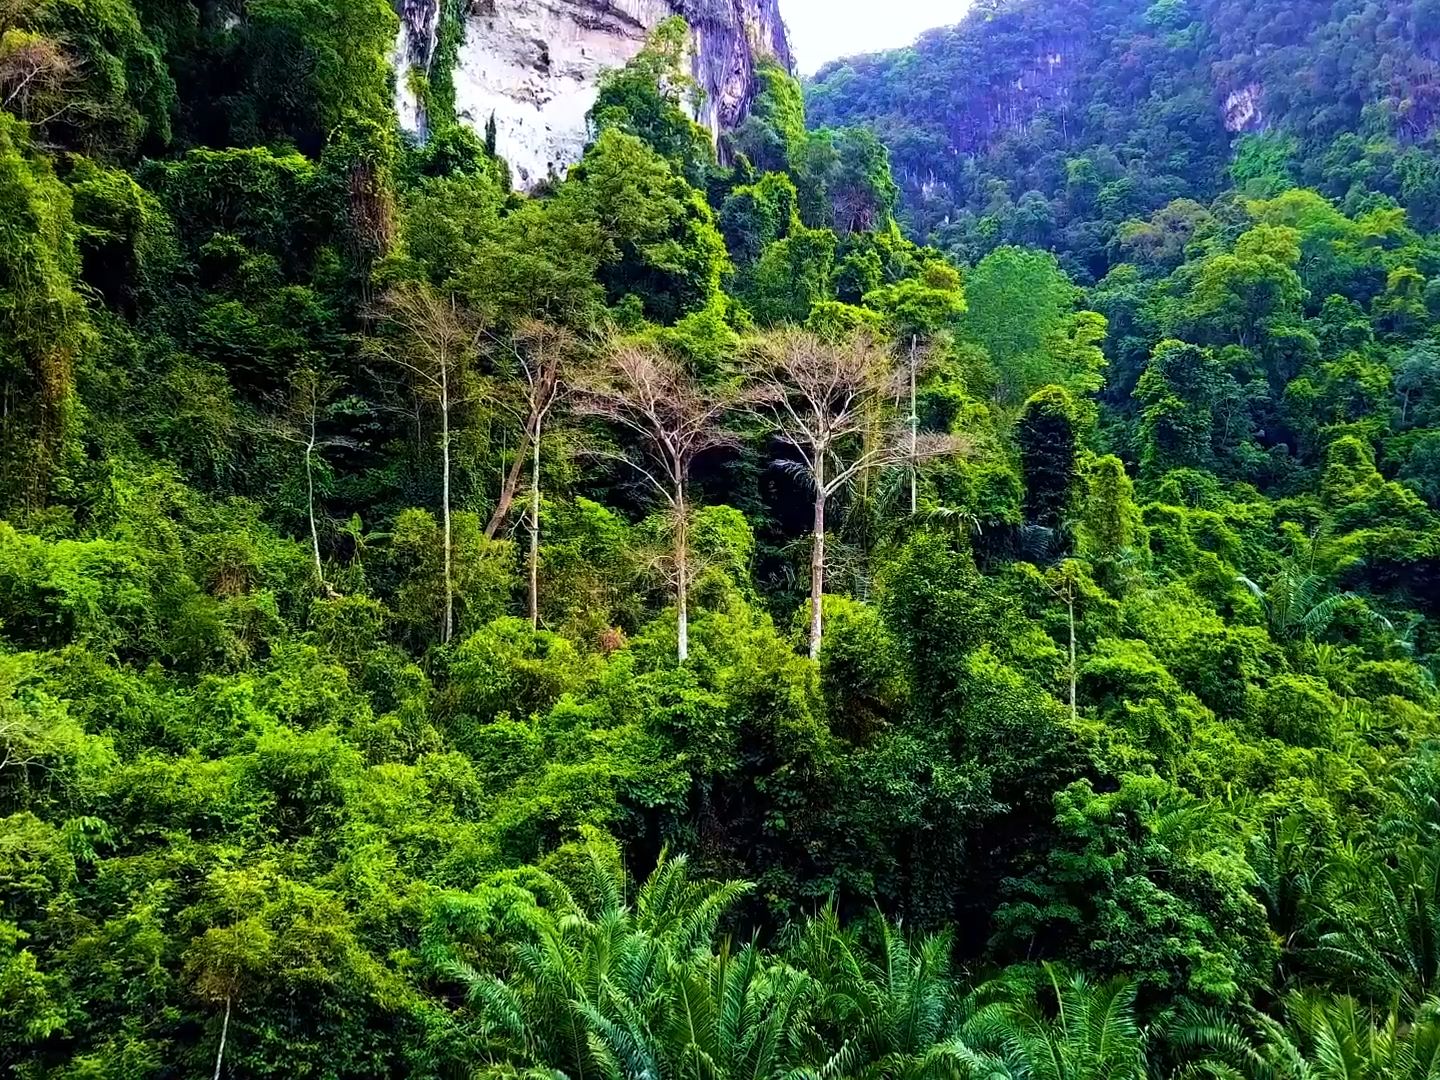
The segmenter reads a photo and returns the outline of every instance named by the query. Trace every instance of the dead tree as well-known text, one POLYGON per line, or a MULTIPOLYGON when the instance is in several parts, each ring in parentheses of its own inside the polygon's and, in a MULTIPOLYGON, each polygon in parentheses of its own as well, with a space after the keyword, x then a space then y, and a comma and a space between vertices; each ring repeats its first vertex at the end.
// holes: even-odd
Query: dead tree
POLYGON ((81 73, 79 64, 58 40, 28 31, 21 25, 22 17, 31 6, 18 0, 0 0, 0 110, 8 111, 37 126, 48 124, 80 106, 74 91, 81 73))
POLYGON ((520 377, 521 391, 517 402, 512 405, 504 394, 496 395, 496 402, 521 421, 522 436, 512 464, 505 478, 496 507, 485 529, 486 539, 494 539, 513 506, 528 448, 531 460, 530 513, 528 570, 529 574, 529 612, 532 628, 539 626, 538 587, 541 447, 545 423, 563 396, 566 387, 564 369, 576 352, 577 343, 573 334, 562 327, 538 320, 525 320, 514 330, 512 351, 520 377))
POLYGON ((1081 564, 1073 560, 1067 560, 1045 574, 1046 584, 1052 594, 1066 606, 1068 621, 1068 677, 1069 705, 1072 722, 1078 721, 1078 708, 1077 685, 1078 677, 1076 623, 1076 605, 1082 594, 1081 581, 1081 564))
POLYGON ((376 346, 384 360, 406 373, 417 399, 435 407, 441 423, 444 608, 441 639, 447 644, 452 638, 454 626, 453 546, 451 500, 452 413, 471 397, 470 372, 483 332, 480 322, 456 300, 423 283, 406 283, 393 288, 382 300, 380 316, 395 332, 393 341, 381 339, 376 346))
POLYGON ((890 412, 907 373, 876 340, 862 332, 832 343, 803 330, 782 330, 758 342, 750 357, 745 403, 750 410, 767 423, 798 460, 788 461, 812 489, 814 504, 811 563, 809 653, 816 659, 822 644, 826 514, 828 501, 863 471, 905 464, 915 467, 923 460, 963 450, 963 441, 951 436, 920 436, 908 421, 883 426, 879 438, 869 438, 876 413, 890 412))
POLYGON ((732 403, 726 395, 705 389, 694 382, 679 365, 652 346, 619 343, 606 351, 600 364, 577 385, 577 410, 604 420, 633 437, 639 445, 634 452, 615 454, 659 494, 672 515, 674 579, 677 604, 677 657, 682 664, 688 659, 688 595, 692 577, 690 568, 688 483, 692 465, 701 454, 737 441, 720 423, 732 403))
POLYGON ((288 391, 278 402, 279 408, 263 422, 262 431, 273 435, 299 448, 305 472, 307 501, 307 513, 316 583, 322 591, 329 593, 331 589, 325 578, 319 538, 315 475, 316 464, 326 449, 355 445, 350 439, 325 433, 323 429, 333 409, 333 399, 342 382, 339 378, 306 366, 292 376, 288 391))

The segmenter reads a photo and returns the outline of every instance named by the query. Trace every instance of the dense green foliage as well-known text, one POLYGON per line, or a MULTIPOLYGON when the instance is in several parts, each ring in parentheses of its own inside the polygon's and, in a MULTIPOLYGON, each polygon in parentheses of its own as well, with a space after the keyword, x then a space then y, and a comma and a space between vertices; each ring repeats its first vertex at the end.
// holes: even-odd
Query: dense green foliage
POLYGON ((1392 96, 1434 61, 1435 4, 1358 5, 1045 3, 994 11, 907 54, 830 71, 811 95, 821 119, 911 117, 889 132, 914 225, 933 225, 913 183, 946 102, 1039 46, 1089 58, 1065 121, 959 142, 934 247, 905 238, 885 146, 865 128, 808 127, 800 86, 770 66, 750 117, 717 154, 690 118, 677 23, 600 87, 590 148, 565 179, 519 195, 484 142, 446 115, 444 70, 431 73, 429 142, 402 141, 388 112, 393 12, 379 1, 0 0, 0 1071, 27 1078, 602 1076, 636 1078, 1427 1078, 1440 1075, 1440 250, 1423 98, 1392 96), (1268 134, 1230 140, 1196 72, 1274 39, 1224 85, 1264 78, 1268 134), (1299 58, 1326 74, 1312 86, 1284 81, 1299 58))
POLYGON ((1440 226, 1440 54, 1435 48, 1440 12, 1431 0, 1270 0, 976 0, 960 25, 927 33, 913 47, 829 64, 806 89, 811 115, 826 124, 865 122, 887 143, 903 190, 907 224, 963 260, 973 260, 1006 243, 1054 249, 1077 280, 1095 281, 1116 265, 1157 258, 1176 261, 1205 214, 1201 208, 1229 189, 1254 198, 1271 197, 1294 185, 1315 189, 1353 218, 1381 206, 1401 206, 1422 231, 1440 226))

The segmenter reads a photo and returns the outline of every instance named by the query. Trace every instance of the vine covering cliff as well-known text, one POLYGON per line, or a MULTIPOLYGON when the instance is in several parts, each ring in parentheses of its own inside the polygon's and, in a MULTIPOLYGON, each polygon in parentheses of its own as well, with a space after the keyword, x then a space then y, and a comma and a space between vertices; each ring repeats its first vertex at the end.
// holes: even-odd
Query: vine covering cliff
POLYGON ((449 80, 456 119, 480 132, 494 120, 496 152, 510 164, 516 183, 527 188, 563 171, 580 158, 588 136, 586 116, 595 100, 600 72, 621 66, 638 52, 650 31, 666 18, 681 14, 692 27, 691 73, 705 94, 697 118, 717 136, 742 122, 757 91, 755 68, 760 59, 774 59, 788 69, 792 62, 778 0, 449 0, 399 0, 400 27, 395 53, 398 73, 396 107, 403 128, 419 139, 426 135, 432 98, 425 90, 435 79, 449 80), (438 48, 445 20, 453 20, 453 56, 438 48))

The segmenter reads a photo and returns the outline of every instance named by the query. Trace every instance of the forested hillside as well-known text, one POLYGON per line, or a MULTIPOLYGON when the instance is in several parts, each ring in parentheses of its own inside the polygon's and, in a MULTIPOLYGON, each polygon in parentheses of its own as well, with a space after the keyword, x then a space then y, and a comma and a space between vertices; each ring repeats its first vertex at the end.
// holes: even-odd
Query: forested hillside
POLYGON ((1008 133, 956 129, 960 78, 996 79, 1008 55, 987 45, 978 59, 936 45, 822 78, 811 123, 881 118, 900 167, 868 127, 808 126, 801 88, 783 70, 718 152, 689 117, 684 26, 666 23, 627 67, 604 78, 584 159, 568 176, 528 196, 515 194, 489 139, 455 123, 445 57, 454 57, 458 6, 447 6, 424 96, 431 129, 423 146, 400 138, 390 104, 396 16, 383 0, 0 0, 0 1072, 37 1078, 532 1078, 1178 1080, 1433 1080, 1440 1076, 1440 240, 1422 83, 1433 56, 1436 5, 1043 2, 986 15, 1014 47, 1070 66, 1059 101, 1008 133), (933 248, 900 229, 896 208, 924 162, 916 138, 942 147, 933 248), (1271 121, 1241 139, 1224 132, 1234 87, 1271 121))
POLYGON ((959 258, 972 260, 1007 242, 1059 251, 1068 271, 1089 282, 1119 263, 1133 262, 1132 226, 1180 199, 1208 203, 1232 187, 1251 198, 1272 196, 1293 185, 1316 190, 1353 217, 1382 203, 1401 206, 1422 231, 1440 225, 1440 12, 1433 0, 1019 0, 976 0, 960 25, 927 33, 911 48, 832 63, 807 88, 811 115, 817 123, 870 123, 888 146, 905 193, 906 224, 959 258))

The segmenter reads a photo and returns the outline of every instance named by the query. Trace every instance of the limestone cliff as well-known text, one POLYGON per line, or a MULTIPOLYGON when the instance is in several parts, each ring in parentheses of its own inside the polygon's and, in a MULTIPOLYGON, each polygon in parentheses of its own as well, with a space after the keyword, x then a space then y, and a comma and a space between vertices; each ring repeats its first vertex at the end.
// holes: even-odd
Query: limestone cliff
MULTIPOLYGON (((580 158, 587 140, 586 115, 595 101, 600 72, 622 65, 640 50, 650 29, 672 15, 683 15, 692 27, 691 72, 707 95, 700 119, 716 136, 743 121, 755 93, 755 63, 767 56, 790 68, 791 56, 777 0, 464 0, 464 39, 452 72, 457 118, 480 132, 494 116, 498 153, 509 162, 517 185, 525 189, 563 171, 580 158)), ((402 23, 396 47, 396 106, 402 129, 423 139, 427 122, 413 72, 429 73, 435 57, 441 0, 396 0, 402 23)))

